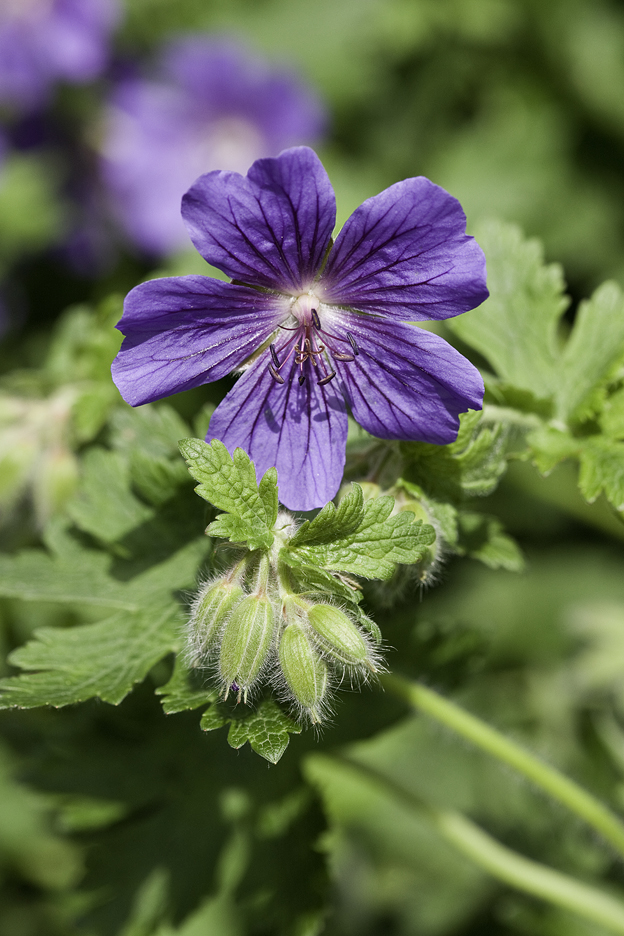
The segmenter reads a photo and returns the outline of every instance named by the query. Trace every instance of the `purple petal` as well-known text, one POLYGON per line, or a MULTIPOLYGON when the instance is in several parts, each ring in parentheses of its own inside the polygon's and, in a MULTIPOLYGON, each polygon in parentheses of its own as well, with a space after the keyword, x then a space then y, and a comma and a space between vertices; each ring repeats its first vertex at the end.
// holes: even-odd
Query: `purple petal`
POLYGON ((182 214, 193 243, 205 259, 235 280, 297 294, 308 289, 323 259, 335 222, 335 196, 326 172, 316 154, 306 146, 284 151, 279 157, 256 160, 246 177, 230 172, 211 172, 200 177, 182 199, 182 214))
POLYGON ((481 409, 483 397, 483 382, 479 371, 455 349, 440 337, 418 327, 343 313, 342 327, 355 337, 360 352, 352 363, 335 362, 354 417, 369 433, 381 438, 415 440, 444 445, 455 440, 459 426, 458 414, 470 408, 481 409))
POLYGON ((342 481, 348 423, 344 401, 335 380, 321 387, 310 373, 302 386, 297 381, 298 368, 293 359, 281 371, 286 383, 277 384, 268 369, 270 357, 267 351, 239 380, 212 416, 207 441, 217 438, 224 442, 230 452, 240 446, 254 461, 258 478, 270 467, 277 467, 280 499, 288 509, 305 511, 322 506, 334 497, 342 481))
POLYGON ((112 366, 113 379, 125 400, 132 405, 139 405, 221 378, 238 367, 265 342, 285 317, 285 300, 246 287, 238 286, 201 276, 185 276, 152 280, 136 287, 126 297, 123 316, 117 327, 127 336, 112 366))
POLYGON ((487 298, 484 254, 476 241, 465 234, 465 216, 459 202, 444 190, 422 176, 400 182, 364 202, 350 217, 342 229, 331 252, 321 281, 319 293, 325 302, 351 306, 366 312, 394 315, 404 320, 445 319, 474 308, 487 298))

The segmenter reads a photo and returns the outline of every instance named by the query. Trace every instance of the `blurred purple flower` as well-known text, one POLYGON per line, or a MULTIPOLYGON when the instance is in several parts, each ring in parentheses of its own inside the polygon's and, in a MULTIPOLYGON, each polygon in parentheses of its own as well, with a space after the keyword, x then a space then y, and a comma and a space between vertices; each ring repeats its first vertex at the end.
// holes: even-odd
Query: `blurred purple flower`
POLYGON ((228 169, 244 173, 256 158, 277 154, 285 147, 318 139, 325 125, 325 112, 318 97, 290 71, 277 70, 233 40, 221 38, 191 37, 172 42, 162 58, 159 80, 127 79, 116 88, 106 120, 102 144, 102 174, 113 199, 113 209, 128 237, 143 250, 158 257, 186 247, 189 240, 179 215, 182 195, 199 175, 211 169, 228 169))
POLYGON ((32 108, 43 102, 54 82, 59 79, 80 83, 93 79, 101 72, 108 58, 108 38, 120 15, 118 0, 2 0, 0 7, 0 102, 20 108, 32 108))
POLYGON ((232 278, 231 284, 201 276, 162 278, 139 285, 128 294, 119 329, 127 336, 113 365, 113 377, 125 400, 135 406, 220 378, 237 369, 244 373, 213 414, 207 439, 220 438, 231 451, 240 445, 254 461, 259 475, 272 465, 278 468, 281 501, 291 509, 306 510, 323 505, 335 495, 342 479, 347 431, 347 404, 356 420, 374 436, 444 444, 456 439, 461 411, 482 406, 483 382, 477 369, 443 339, 406 321, 449 318, 479 305, 487 296, 484 255, 475 240, 465 234, 465 216, 458 201, 423 177, 406 179, 363 203, 349 218, 332 246, 331 235, 336 221, 335 196, 327 174, 315 153, 304 146, 255 162, 246 178, 231 172, 212 172, 200 177, 183 199, 182 213, 193 242, 204 258, 232 278))

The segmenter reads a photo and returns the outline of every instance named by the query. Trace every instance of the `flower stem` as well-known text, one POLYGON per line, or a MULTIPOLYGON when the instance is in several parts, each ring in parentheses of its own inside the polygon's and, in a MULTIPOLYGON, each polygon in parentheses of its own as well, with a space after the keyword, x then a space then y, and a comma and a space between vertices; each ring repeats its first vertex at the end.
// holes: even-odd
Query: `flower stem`
POLYGON ((330 758, 373 781, 395 800, 399 799, 431 823, 442 837, 489 874, 510 886, 573 912, 616 933, 624 934, 624 903, 598 888, 520 855, 503 845, 459 812, 432 807, 373 768, 349 758, 330 758))
POLYGON ((511 766, 568 808, 592 827, 624 857, 624 824, 610 809, 572 780, 487 724, 429 688, 393 675, 385 675, 379 678, 386 689, 403 698, 412 706, 437 720, 501 761, 511 766))

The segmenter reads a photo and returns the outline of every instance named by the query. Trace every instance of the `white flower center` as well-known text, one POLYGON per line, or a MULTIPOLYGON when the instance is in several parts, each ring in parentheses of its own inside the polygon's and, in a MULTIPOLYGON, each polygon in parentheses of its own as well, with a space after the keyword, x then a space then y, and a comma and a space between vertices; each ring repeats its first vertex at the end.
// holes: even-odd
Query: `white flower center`
POLYGON ((193 163, 194 178, 208 171, 222 169, 234 171, 245 174, 253 162, 266 152, 266 143, 257 127, 249 121, 239 117, 232 116, 220 118, 203 127, 197 135, 189 161, 193 163))

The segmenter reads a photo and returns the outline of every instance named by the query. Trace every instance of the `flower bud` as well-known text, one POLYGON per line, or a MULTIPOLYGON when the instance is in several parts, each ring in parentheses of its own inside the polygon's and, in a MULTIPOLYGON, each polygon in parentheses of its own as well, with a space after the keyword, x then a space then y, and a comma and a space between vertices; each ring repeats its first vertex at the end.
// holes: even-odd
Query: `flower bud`
POLYGON ((246 701, 248 691, 257 677, 266 661, 273 640, 274 626, 273 608, 268 598, 264 596, 252 595, 243 599, 235 609, 226 624, 221 644, 219 667, 220 674, 227 693, 232 686, 237 686, 237 691, 242 690, 246 701))
POLYGON ((282 635, 279 647, 279 662, 287 684, 295 700, 308 714, 312 722, 317 723, 321 720, 319 709, 327 690, 327 667, 309 640, 302 625, 295 623, 287 626, 282 635))
POLYGON ((347 665, 365 665, 374 670, 375 668, 369 658, 369 649, 360 631, 345 613, 329 604, 316 604, 308 610, 308 619, 315 632, 320 638, 321 646, 340 662, 347 665))
POLYGON ((192 607, 192 611, 189 623, 191 643, 196 655, 207 655, 216 643, 221 629, 230 614, 236 606, 244 598, 244 591, 238 583, 231 582, 226 577, 205 584, 196 597, 192 607))

